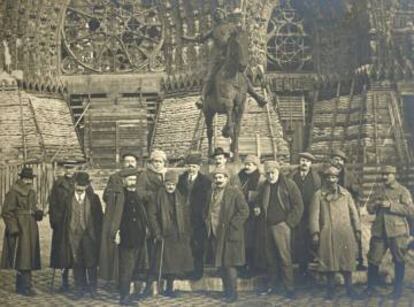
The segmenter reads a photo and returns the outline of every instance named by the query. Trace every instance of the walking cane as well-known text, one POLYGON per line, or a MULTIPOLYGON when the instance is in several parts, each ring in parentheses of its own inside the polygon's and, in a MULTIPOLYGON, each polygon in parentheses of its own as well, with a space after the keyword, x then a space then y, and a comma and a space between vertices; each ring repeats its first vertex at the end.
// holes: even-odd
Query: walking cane
POLYGON ((161 287, 162 269, 163 264, 164 248, 164 240, 162 237, 161 242, 161 254, 160 263, 158 279, 158 294, 162 293, 161 292, 161 287))

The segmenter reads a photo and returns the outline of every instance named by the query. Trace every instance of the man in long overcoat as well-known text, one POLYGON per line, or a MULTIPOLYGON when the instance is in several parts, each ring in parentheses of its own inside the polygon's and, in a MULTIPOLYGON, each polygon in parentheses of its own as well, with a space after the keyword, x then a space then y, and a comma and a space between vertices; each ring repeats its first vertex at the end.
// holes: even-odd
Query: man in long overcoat
POLYGON ((120 305, 126 305, 133 304, 133 300, 129 293, 131 281, 138 280, 139 275, 145 273, 148 268, 147 234, 147 230, 149 225, 147 213, 143 201, 138 195, 136 191, 137 171, 134 169, 124 169, 119 174, 123 179, 124 190, 122 196, 123 201, 116 209, 119 214, 116 214, 116 219, 113 220, 115 232, 114 241, 119 247, 119 271, 120 275, 119 277, 120 305))
POLYGON ((324 172, 325 180, 325 185, 314 194, 310 208, 309 226, 312 237, 312 242, 318 251, 319 271, 327 274, 327 280, 326 299, 333 299, 335 294, 335 272, 341 272, 344 277, 347 296, 354 299, 360 298, 353 289, 352 284, 352 273, 355 269, 355 256, 357 252, 357 240, 361 235, 361 228, 359 216, 356 206, 350 193, 344 188, 338 185, 338 180, 339 170, 333 166, 329 166, 324 172))
POLYGON ((414 206, 410 192, 396 180, 396 168, 392 166, 384 166, 382 170, 382 177, 383 183, 377 186, 374 191, 372 198, 368 202, 367 209, 370 214, 375 214, 375 220, 372 226, 371 235, 370 248, 368 254, 368 282, 367 295, 373 295, 378 282, 378 273, 381 262, 387 250, 390 249, 394 265, 394 270, 395 274, 393 290, 389 297, 393 299, 400 299, 403 289, 403 283, 405 272, 405 258, 408 248, 409 226, 407 218, 414 215, 414 206))
POLYGON ((259 186, 266 180, 259 170, 260 164, 261 166, 260 159, 254 155, 248 155, 244 160, 244 167, 238 174, 239 180, 241 185, 241 189, 249 206, 249 217, 244 226, 245 230, 246 263, 245 268, 241 272, 246 276, 250 276, 253 272, 254 246, 256 227, 256 217, 254 213, 255 203, 255 199, 257 198, 259 186))
POLYGON ((62 284, 60 290, 61 292, 65 292, 69 290, 69 283, 68 279, 69 275, 69 269, 71 265, 70 254, 63 246, 65 240, 67 239, 64 224, 64 218, 68 209, 65 207, 66 202, 62 201, 70 196, 73 192, 74 188, 74 180, 73 176, 76 169, 77 163, 69 161, 64 161, 58 164, 63 169, 64 173, 61 177, 60 175, 53 184, 48 201, 49 201, 49 220, 52 231, 51 253, 50 262, 50 267, 54 269, 62 269, 62 284))
POLYGON ((237 300, 237 266, 244 266, 245 260, 244 224, 248 217, 249 209, 242 193, 238 188, 229 184, 229 172, 224 168, 217 168, 213 174, 214 180, 214 184, 208 195, 209 202, 205 216, 205 222, 207 226, 208 240, 208 257, 211 263, 216 267, 221 269, 223 274, 222 276, 225 299, 229 303, 237 300))
POLYGON ((67 208, 63 217, 63 234, 60 248, 64 253, 69 252, 69 263, 73 270, 77 298, 82 297, 86 292, 90 293, 92 297, 96 297, 97 283, 97 271, 102 222, 103 216, 101 203, 99 198, 90 187, 89 175, 85 172, 78 172, 75 176, 75 183, 73 191, 63 199, 64 207, 67 208))
POLYGON ((177 188, 185 198, 190 211, 190 221, 192 232, 191 244, 194 261, 194 271, 191 277, 196 280, 200 279, 203 275, 204 260, 205 252, 205 244, 207 236, 206 228, 204 223, 203 216, 208 203, 207 194, 211 184, 209 177, 200 172, 201 158, 201 154, 194 153, 189 155, 186 160, 187 170, 182 174, 179 177, 177 188))
MULTIPOLYGON (((141 199, 143 199, 147 212, 150 207, 155 205, 155 196, 159 189, 163 187, 165 174, 167 171, 166 165, 168 161, 165 152, 156 149, 151 152, 149 162, 145 170, 139 175, 137 183, 137 192, 141 199)), ((154 251, 154 234, 150 234, 150 237, 147 242, 147 246, 150 257, 150 268, 143 295, 146 296, 151 296, 153 292, 153 282, 155 281, 155 277, 152 273, 154 264, 153 257, 154 251)))
POLYGON ((318 172, 312 168, 312 163, 316 161, 316 158, 311 153, 305 152, 299 154, 299 165, 289 176, 297 185, 301 193, 304 205, 304 209, 302 217, 297 227, 293 231, 293 248, 294 262, 299 263, 299 273, 304 282, 309 278, 308 270, 308 264, 312 259, 312 247, 310 243, 311 239, 309 228, 309 209, 313 196, 317 190, 319 190, 321 186, 321 179, 318 172))
MULTIPOLYGON (((118 282, 119 272, 119 252, 118 247, 114 242, 114 237, 117 229, 116 229, 114 221, 119 221, 121 212, 116 209, 123 205, 124 197, 123 179, 119 172, 118 172, 110 176, 106 187, 103 194, 103 199, 106 205, 103 221, 99 262, 99 276, 104 280, 118 282)), ((137 169, 137 156, 132 153, 127 153, 122 156, 123 169, 137 169)))
POLYGON ((264 166, 266 182, 260 187, 256 204, 255 213, 258 217, 256 233, 255 266, 259 268, 264 269, 270 274, 269 279, 270 284, 263 294, 267 294, 276 291, 275 286, 279 279, 276 272, 281 271, 286 297, 295 299, 294 281, 291 252, 291 232, 298 224, 301 219, 303 212, 303 201, 299 190, 294 182, 280 173, 280 164, 276 161, 265 161, 264 166))
POLYGON ((31 274, 31 270, 40 270, 41 266, 39 235, 37 222, 42 220, 44 212, 37 207, 37 199, 35 191, 33 189, 33 179, 35 176, 32 168, 24 167, 19 174, 20 179, 18 179, 7 194, 3 205, 2 216, 6 225, 0 269, 12 269, 16 270, 16 292, 26 296, 33 296, 37 294, 32 287, 31 274))
POLYGON ((193 271, 193 257, 190 243, 191 237, 191 227, 189 219, 189 207, 185 199, 176 188, 178 181, 178 175, 174 170, 170 170, 165 174, 164 187, 157 192, 154 206, 150 206, 148 211, 150 224, 152 231, 157 242, 156 249, 156 260, 154 268, 157 275, 160 274, 167 280, 166 290, 161 293, 169 297, 176 297, 177 293, 173 291, 173 287, 174 279, 193 271))

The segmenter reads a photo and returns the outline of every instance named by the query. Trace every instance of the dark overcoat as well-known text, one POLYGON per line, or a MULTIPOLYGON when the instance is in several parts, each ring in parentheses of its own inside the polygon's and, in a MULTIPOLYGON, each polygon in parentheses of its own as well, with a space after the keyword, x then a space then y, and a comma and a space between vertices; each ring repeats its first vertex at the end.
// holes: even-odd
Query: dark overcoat
POLYGON ((163 187, 163 179, 161 174, 157 173, 150 168, 148 168, 141 173, 138 179, 137 186, 137 191, 139 195, 144 201, 147 207, 150 204, 155 202, 155 198, 156 194, 161 187, 163 187))
MULTIPOLYGON (((249 215, 249 208, 242 193, 238 187, 235 187, 230 184, 227 184, 223 193, 222 206, 219 219, 220 223, 217 230, 216 247, 214 258, 214 265, 217 267, 241 266, 245 264, 245 252, 244 229, 244 225, 249 215)), ((209 202, 205 216, 205 224, 207 225, 208 233, 210 233, 210 223, 212 204, 212 197, 213 189, 209 190, 208 198, 209 202)))
POLYGON ((347 190, 339 186, 337 193, 333 193, 324 188, 317 191, 313 198, 310 209, 310 228, 311 234, 319 233, 318 262, 320 271, 353 271, 355 268, 355 258, 358 250, 355 233, 361 231, 359 215, 351 194, 347 190))
POLYGON ((190 222, 192 230, 193 238, 195 244, 201 243, 206 235, 206 230, 204 222, 204 214, 206 210, 208 202, 208 191, 211 185, 211 182, 209 177, 199 172, 193 184, 191 191, 189 190, 188 179, 188 173, 187 171, 182 174, 179 177, 177 188, 180 192, 186 199, 188 203, 190 210, 190 222))
POLYGON ((37 209, 37 199, 36 194, 32 187, 24 184, 21 180, 17 180, 6 195, 3 206, 2 215, 6 226, 0 267, 4 269, 29 270, 38 270, 41 268, 40 247, 38 226, 33 214, 37 209), (17 236, 10 236, 9 233, 15 233, 18 232, 17 236))
POLYGON ((57 269, 68 268, 70 267, 71 263, 70 251, 64 249, 64 244, 67 239, 67 231, 65 228, 64 219, 67 214, 68 208, 64 207, 68 204, 63 200, 68 198, 74 192, 74 184, 72 178, 61 176, 54 183, 49 198, 49 220, 52 231, 51 253, 50 266, 57 269))
MULTIPOLYGON (((255 250, 254 257, 254 264, 257 269, 267 269, 275 264, 273 242, 268 230, 267 219, 267 211, 269 204, 271 186, 267 180, 259 189, 256 206, 260 208, 261 212, 258 218, 256 230, 255 250)), ((301 194, 296 184, 290 179, 281 174, 279 176, 279 186, 277 196, 280 203, 285 210, 287 217, 285 221, 290 228, 291 229, 295 228, 301 220, 303 212, 303 202, 301 194)))
MULTIPOLYGON (((193 259, 190 242, 191 236, 191 228, 189 216, 190 212, 189 207, 185 199, 177 189, 171 198, 165 188, 161 188, 156 195, 154 205, 150 206, 148 211, 150 226, 153 234, 157 237, 162 237, 164 241, 163 260, 162 273, 167 274, 177 274, 193 271, 193 259), (171 212, 176 213, 171 215, 171 212)), ((161 257, 161 251, 160 244, 157 244, 157 259, 154 265, 157 273, 159 270, 161 257)))

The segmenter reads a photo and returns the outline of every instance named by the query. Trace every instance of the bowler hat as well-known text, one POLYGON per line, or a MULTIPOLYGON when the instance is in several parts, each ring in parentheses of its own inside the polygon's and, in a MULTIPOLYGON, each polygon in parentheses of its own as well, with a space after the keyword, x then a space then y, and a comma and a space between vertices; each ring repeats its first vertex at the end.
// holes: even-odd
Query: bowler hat
POLYGON ((135 176, 137 175, 137 170, 133 168, 128 168, 121 170, 119 173, 120 176, 126 178, 124 177, 135 176))
POLYGON ((200 165, 202 160, 201 157, 201 153, 191 153, 193 154, 189 154, 186 159, 186 164, 193 164, 200 165))
POLYGON ((179 177, 178 173, 174 170, 169 170, 165 173, 164 182, 171 182, 177 184, 179 179, 179 177))
POLYGON ((75 183, 80 186, 88 186, 90 183, 89 174, 85 172, 77 172, 75 176, 75 183))
POLYGON ((32 179, 37 176, 33 173, 33 169, 29 167, 25 167, 27 166, 23 167, 19 174, 18 174, 20 178, 25 178, 32 179))
POLYGON ((384 174, 396 174, 397 172, 397 171, 396 167, 388 165, 382 167, 381 172, 384 174))
POLYGON ((217 147, 216 149, 215 147, 214 153, 213 151, 212 157, 214 157, 218 155, 223 155, 228 158, 230 157, 230 154, 227 152, 221 147, 217 147))
POLYGON ((308 152, 303 152, 298 154, 300 158, 304 158, 312 162, 316 161, 316 157, 310 153, 308 152))
POLYGON ((336 156, 341 158, 345 161, 347 161, 347 157, 345 153, 343 151, 336 149, 332 151, 331 156, 334 157, 336 156))

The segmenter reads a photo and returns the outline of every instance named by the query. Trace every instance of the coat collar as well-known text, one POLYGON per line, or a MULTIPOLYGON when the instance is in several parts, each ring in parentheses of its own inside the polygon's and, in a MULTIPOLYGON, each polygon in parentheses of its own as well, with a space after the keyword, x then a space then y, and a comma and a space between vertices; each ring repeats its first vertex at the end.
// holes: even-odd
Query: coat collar
POLYGON ((19 178, 13 186, 13 190, 22 195, 25 196, 29 195, 30 192, 34 190, 33 189, 31 186, 25 185, 19 178))
MULTIPOLYGON (((324 187, 322 187, 321 190, 321 195, 323 198, 327 198, 327 199, 331 200, 334 195, 328 188, 324 187)), ((346 195, 347 191, 346 189, 339 185, 338 186, 338 196, 339 194, 343 196, 346 195)))

